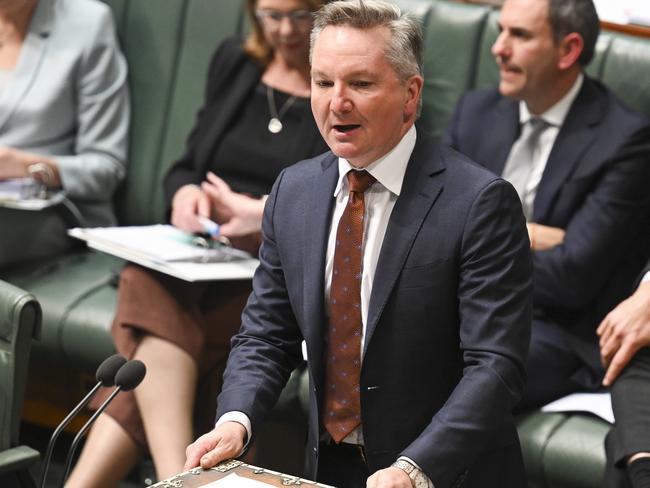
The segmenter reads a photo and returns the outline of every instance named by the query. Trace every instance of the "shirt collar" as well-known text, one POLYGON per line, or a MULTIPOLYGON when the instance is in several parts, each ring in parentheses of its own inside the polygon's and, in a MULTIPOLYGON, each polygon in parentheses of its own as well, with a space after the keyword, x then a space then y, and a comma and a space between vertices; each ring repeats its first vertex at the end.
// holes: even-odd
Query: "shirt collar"
MULTIPOLYGON (((556 127, 561 127, 575 99, 576 99, 584 81, 584 76, 581 72, 570 89, 559 101, 546 111, 538 116, 549 124, 556 127)), ((529 111, 525 102, 520 101, 519 106, 519 118, 522 125, 528 122, 533 116, 529 111)))
MULTIPOLYGON (((394 148, 385 155, 370 164, 364 169, 370 173, 381 185, 397 196, 401 195, 400 194, 407 165, 415 145, 417 136, 415 125, 413 125, 394 148)), ((338 158, 338 164, 339 172, 338 181, 334 191, 334 197, 338 196, 344 185, 344 176, 351 170, 357 169, 350 164, 345 158, 338 158)))

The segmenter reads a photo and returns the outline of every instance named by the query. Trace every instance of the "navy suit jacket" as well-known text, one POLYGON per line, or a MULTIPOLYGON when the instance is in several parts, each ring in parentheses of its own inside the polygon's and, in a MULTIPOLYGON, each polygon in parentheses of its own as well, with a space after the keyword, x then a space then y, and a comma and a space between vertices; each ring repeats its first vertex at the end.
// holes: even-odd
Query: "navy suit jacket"
MULTIPOLYGON (((377 266, 368 315, 361 375, 361 399, 363 432, 370 472, 387 467, 402 454, 416 461, 439 488, 455 486, 466 480, 466 486, 525 486, 519 443, 510 411, 521 396, 525 380, 524 367, 530 333, 531 307, 531 263, 529 245, 520 204, 512 186, 454 152, 419 138, 407 167, 402 191, 391 214, 377 266)), ((316 477, 318 460, 318 441, 323 431, 320 419, 327 331, 324 297, 325 256, 338 174, 337 158, 331 152, 287 168, 276 181, 265 208, 260 265, 253 279, 253 292, 244 311, 241 331, 234 337, 216 415, 235 410, 248 414, 255 432, 274 403, 293 368, 301 359, 301 340, 306 340, 311 390, 306 476, 316 477)))
MULTIPOLYGON (((647 186, 650 181, 650 129, 645 119, 627 108, 602 84, 585 77, 584 83, 561 128, 551 152, 534 201, 533 222, 566 229, 565 243, 549 250, 534 252, 534 320, 548 321, 559 326, 588 369, 590 387, 599 384, 602 374, 595 330, 605 314, 628 295, 637 275, 647 260, 650 249, 650 193, 647 186)), ((448 130, 446 142, 495 173, 501 174, 511 147, 519 135, 519 102, 500 96, 496 89, 468 93, 460 101, 448 130)))

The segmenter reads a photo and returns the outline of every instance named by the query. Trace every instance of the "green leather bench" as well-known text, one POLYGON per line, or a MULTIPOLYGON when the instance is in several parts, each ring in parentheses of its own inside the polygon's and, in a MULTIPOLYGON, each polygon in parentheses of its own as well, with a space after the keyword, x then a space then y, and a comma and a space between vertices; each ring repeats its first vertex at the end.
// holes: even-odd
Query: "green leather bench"
MULTIPOLYGON (((128 177, 115 199, 120 224, 126 225, 155 223, 163 221, 162 178, 168 166, 181 152, 201 99, 208 59, 215 46, 225 37, 244 32, 243 1, 185 0, 156 0, 155 5, 137 0, 106 0, 114 10, 119 35, 129 64, 133 111, 128 177)), ((85 251, 71 254, 59 259, 13 270, 3 278, 34 294, 43 307, 42 337, 33 350, 28 388, 26 418, 37 422, 44 406, 57 407, 62 413, 81 397, 99 362, 113 352, 109 331, 116 300, 115 278, 124 262, 106 255, 85 251)), ((422 20, 425 31, 425 82, 421 126, 438 137, 443 133, 458 98, 467 89, 494 85, 498 77, 497 69, 489 50, 496 36, 496 12, 487 7, 440 0, 393 0, 422 20)), ((605 422, 583 415, 534 413, 520 419, 519 428, 531 487, 599 487, 604 464, 603 440, 608 428, 605 422)), ((650 85, 644 83, 650 71, 650 41, 607 32, 600 37, 597 56, 587 72, 606 83, 634 108, 650 116, 650 85)))

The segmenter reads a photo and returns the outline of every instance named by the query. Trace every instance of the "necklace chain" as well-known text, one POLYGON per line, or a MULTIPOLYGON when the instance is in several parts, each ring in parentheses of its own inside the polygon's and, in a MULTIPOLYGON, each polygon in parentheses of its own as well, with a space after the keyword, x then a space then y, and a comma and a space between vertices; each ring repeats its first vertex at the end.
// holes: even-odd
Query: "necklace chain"
POLYGON ((283 125, 281 119, 296 100, 297 96, 293 95, 288 98, 280 108, 279 112, 276 106, 273 87, 266 85, 267 98, 268 106, 271 117, 268 124, 268 130, 272 133, 278 133, 283 130, 283 125))

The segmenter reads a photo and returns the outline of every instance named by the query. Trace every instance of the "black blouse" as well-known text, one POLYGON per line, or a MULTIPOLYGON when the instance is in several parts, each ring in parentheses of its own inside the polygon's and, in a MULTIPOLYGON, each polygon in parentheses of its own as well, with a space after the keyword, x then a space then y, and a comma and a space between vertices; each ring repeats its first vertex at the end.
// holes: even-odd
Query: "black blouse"
MULTIPOLYGON (((305 149, 296 136, 301 125, 310 123, 317 132, 308 98, 296 98, 280 118, 283 128, 279 133, 269 132, 268 125, 271 115, 268 101, 266 85, 260 82, 239 115, 234 118, 231 126, 227 128, 219 145, 215 148, 211 170, 221 177, 236 191, 259 195, 268 194, 278 174, 287 166, 314 154, 306 154, 305 149)), ((273 89, 276 110, 280 111, 290 98, 288 94, 273 89)))

